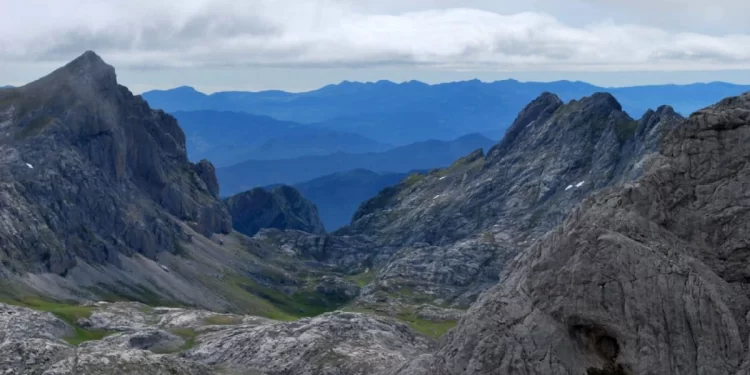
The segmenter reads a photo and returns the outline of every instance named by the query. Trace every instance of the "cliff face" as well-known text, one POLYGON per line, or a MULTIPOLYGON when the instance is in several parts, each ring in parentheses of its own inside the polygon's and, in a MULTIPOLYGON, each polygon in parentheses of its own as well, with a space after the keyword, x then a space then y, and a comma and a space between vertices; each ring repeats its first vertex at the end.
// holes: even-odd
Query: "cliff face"
POLYGON ((161 252, 175 252, 178 241, 186 239, 178 221, 189 223, 197 231, 208 236, 216 232, 229 233, 230 221, 227 211, 216 197, 213 170, 210 164, 193 165, 187 161, 184 135, 175 120, 164 112, 151 110, 143 100, 117 84, 114 69, 92 52, 87 53, 47 76, 26 86, 0 91, 0 258, 7 269, 64 274, 80 261, 118 264, 118 254, 129 255, 138 253, 153 259, 161 252))
POLYGON ((234 229, 248 236, 252 236, 262 229, 266 228, 299 230, 310 233, 319 234, 326 233, 315 205, 306 199, 294 188, 287 186, 280 186, 268 191, 262 188, 258 188, 232 196, 225 201, 232 218, 232 225, 234 229))
POLYGON ((622 367, 628 374, 748 374, 748 301, 747 240, 750 212, 744 203, 748 198, 750 147, 750 95, 730 98, 692 115, 688 120, 677 125, 663 140, 661 152, 639 180, 596 193, 577 207, 563 223, 525 251, 509 265, 499 283, 479 300, 455 330, 445 337, 435 357, 403 369, 402 374, 489 374, 493 373, 558 374, 584 373, 588 368, 622 367))

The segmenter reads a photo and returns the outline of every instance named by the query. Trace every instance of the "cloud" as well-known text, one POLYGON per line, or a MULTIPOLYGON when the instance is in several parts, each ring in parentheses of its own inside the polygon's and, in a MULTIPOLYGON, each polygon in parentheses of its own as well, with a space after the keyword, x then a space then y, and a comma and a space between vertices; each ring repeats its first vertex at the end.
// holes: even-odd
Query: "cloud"
MULTIPOLYGON (((92 48, 114 65, 129 68, 210 67, 223 66, 299 66, 312 67, 425 66, 442 69, 523 71, 536 70, 577 71, 727 69, 740 69, 750 67, 750 32, 719 35, 649 25, 648 18, 642 23, 603 18, 596 22, 572 23, 570 15, 552 15, 537 11, 522 11, 513 7, 497 7, 486 1, 419 0, 411 2, 385 0, 375 7, 349 0, 254 0, 250 1, 206 0, 114 0, 106 2, 86 0, 11 2, 0 19, 0 60, 12 62, 62 62, 92 48), (409 3, 410 7, 398 7, 397 3, 409 3), (462 3, 475 8, 454 7, 462 3)), ((602 7, 636 9, 647 6, 645 0, 599 2, 602 7)), ((672 0, 648 1, 654 7, 680 7, 672 0)), ((689 1, 684 6, 686 14, 698 9, 689 1)), ((543 0, 532 0, 530 4, 544 4, 543 0)), ((578 0, 582 5, 594 0, 578 0)), ((715 0, 717 5, 731 0, 715 0)))

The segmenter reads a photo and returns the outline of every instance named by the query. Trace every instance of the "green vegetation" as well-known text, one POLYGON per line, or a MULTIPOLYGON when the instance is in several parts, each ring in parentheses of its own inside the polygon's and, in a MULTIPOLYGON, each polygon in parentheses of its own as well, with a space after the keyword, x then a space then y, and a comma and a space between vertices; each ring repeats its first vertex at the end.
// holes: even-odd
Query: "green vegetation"
POLYGON ((457 321, 453 320, 439 322, 426 320, 417 317, 413 312, 408 311, 406 312, 402 312, 397 315, 397 318, 407 323, 414 330, 432 338, 439 338, 449 330, 457 325, 457 321))
POLYGON ((185 343, 179 348, 175 350, 171 351, 154 351, 155 353, 160 354, 166 354, 170 353, 181 352, 190 349, 195 346, 196 342, 197 334, 194 329, 188 328, 171 328, 170 332, 184 339, 185 343))
POLYGON ((495 244, 495 239, 494 235, 490 232, 484 232, 482 237, 482 241, 487 244, 495 244))
POLYGON ((418 173, 415 173, 408 176, 408 177, 403 180, 403 184, 410 187, 425 179, 424 178, 426 177, 422 174, 418 173))
POLYGON ((214 315, 204 319, 204 323, 208 325, 232 325, 239 324, 242 320, 239 316, 218 315, 214 315))
POLYGON ((635 135, 638 125, 638 121, 622 121, 615 126, 615 132, 619 142, 622 144, 635 135))
POLYGON ((23 298, 10 300, 0 299, 0 302, 18 306, 26 307, 34 310, 52 313, 56 316, 70 325, 74 328, 74 335, 65 338, 66 341, 72 345, 77 345, 85 341, 98 340, 114 333, 110 331, 85 329, 78 325, 78 320, 89 317, 93 311, 92 307, 55 302, 43 300, 35 297, 25 297, 23 298))
POLYGON ((231 286, 230 295, 252 314, 266 317, 277 320, 290 321, 305 317, 317 316, 323 313, 335 310, 342 306, 346 301, 330 297, 311 291, 299 291, 291 295, 263 285, 251 279, 238 276, 231 276, 229 282, 231 286))
MULTIPOLYGON (((410 309, 404 309, 394 316, 393 317, 407 324, 414 330, 426 336, 436 339, 440 337, 457 324, 457 320, 439 321, 432 321, 421 319, 410 309)), ((341 310, 345 311, 383 316, 389 316, 389 315, 381 312, 365 308, 349 306, 341 310)))
POLYGON ((361 288, 374 281, 376 277, 376 272, 372 270, 369 270, 358 274, 350 275, 345 275, 344 279, 351 282, 355 284, 361 288))
POLYGON ((17 139, 23 139, 35 136, 41 133, 45 128, 53 123, 56 119, 52 117, 46 116, 40 116, 34 118, 25 125, 16 136, 17 139))

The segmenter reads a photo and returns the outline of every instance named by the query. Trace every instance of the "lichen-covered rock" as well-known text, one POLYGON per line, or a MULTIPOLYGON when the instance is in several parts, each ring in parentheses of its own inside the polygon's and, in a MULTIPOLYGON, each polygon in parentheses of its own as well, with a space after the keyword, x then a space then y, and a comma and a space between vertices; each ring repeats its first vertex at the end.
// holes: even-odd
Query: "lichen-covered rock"
POLYGON ((42 374, 47 375, 98 375, 102 374, 115 375, 141 375, 145 374, 164 375, 170 374, 191 375, 214 375, 213 371, 203 365, 173 356, 155 354, 149 351, 135 350, 125 351, 80 353, 76 356, 57 363, 42 374))
POLYGON ((174 334, 160 329, 151 328, 147 328, 136 331, 120 333, 106 337, 100 340, 85 342, 79 346, 79 353, 106 352, 124 351, 133 349, 142 350, 148 350, 157 353, 169 353, 177 351, 186 344, 184 339, 174 334))
POLYGON ((63 342, 46 339, 32 338, 12 338, 0 341, 0 374, 27 375, 40 375, 51 365, 72 355, 74 348, 63 342))
POLYGON ((26 339, 33 338, 46 339, 54 341, 73 335, 74 331, 72 327, 54 315, 49 313, 36 311, 28 308, 4 304, 0 302, 0 341, 11 339, 26 339))
POLYGON ((390 319, 355 313, 336 312, 294 322, 246 327, 235 327, 203 335, 195 348, 184 353, 185 357, 210 365, 220 365, 230 369, 260 374, 339 375, 360 375, 373 374, 400 366, 409 359, 427 351, 430 345, 428 340, 415 334, 405 325, 390 319))
POLYGON ((0 303, 0 374, 41 374, 46 367, 66 357, 72 352, 73 348, 61 339, 72 336, 74 332, 73 328, 63 321, 49 313, 35 311, 27 308, 9 305, 0 303))

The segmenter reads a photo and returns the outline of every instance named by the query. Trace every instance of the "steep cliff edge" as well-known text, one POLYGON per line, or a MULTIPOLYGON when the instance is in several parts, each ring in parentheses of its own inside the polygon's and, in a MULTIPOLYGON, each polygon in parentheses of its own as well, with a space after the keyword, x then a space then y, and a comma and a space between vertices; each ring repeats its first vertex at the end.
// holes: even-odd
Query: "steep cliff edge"
POLYGON ((159 252, 175 252, 183 235, 175 221, 189 222, 200 234, 208 236, 216 232, 228 233, 230 229, 229 215, 196 172, 196 167, 187 161, 184 135, 173 118, 160 111, 152 111, 145 102, 117 84, 114 69, 92 52, 88 52, 48 76, 24 86, 3 91, 0 95, 0 173, 2 177, 0 243, 3 265, 16 270, 47 271, 63 275, 80 261, 118 263, 118 254, 131 255, 135 252, 154 259, 159 252))

